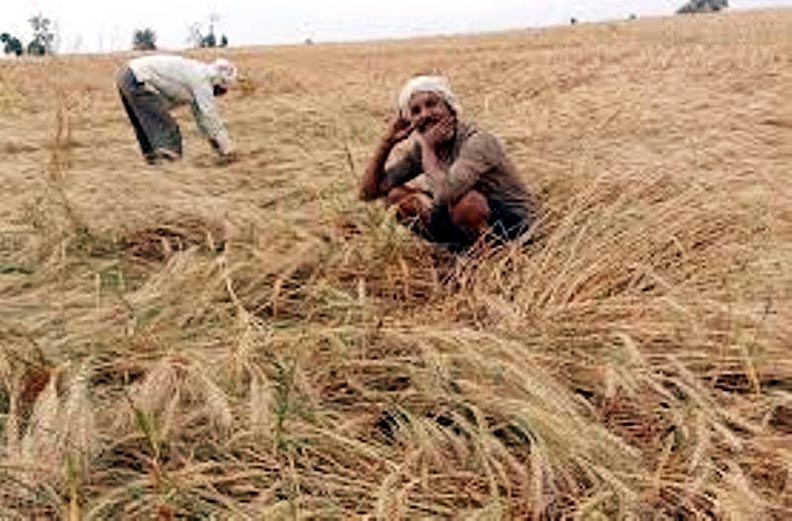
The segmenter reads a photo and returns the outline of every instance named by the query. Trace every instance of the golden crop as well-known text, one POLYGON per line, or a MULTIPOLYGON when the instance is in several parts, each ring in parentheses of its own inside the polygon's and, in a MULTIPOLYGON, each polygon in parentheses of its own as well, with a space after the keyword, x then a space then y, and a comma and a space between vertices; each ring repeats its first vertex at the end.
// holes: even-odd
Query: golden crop
POLYGON ((114 73, 129 56, 79 56, 0 62, 0 514, 3 519, 438 519, 789 519, 792 510, 792 10, 776 10, 585 25, 542 30, 388 42, 237 49, 225 53, 242 69, 243 83, 219 103, 242 160, 228 167, 218 166, 187 111, 180 113, 186 155, 182 162, 158 168, 145 165, 115 90, 114 73), (385 208, 356 201, 358 180, 402 82, 416 72, 443 71, 459 95, 465 115, 496 133, 542 203, 533 243, 455 257, 422 243, 397 225, 385 208))

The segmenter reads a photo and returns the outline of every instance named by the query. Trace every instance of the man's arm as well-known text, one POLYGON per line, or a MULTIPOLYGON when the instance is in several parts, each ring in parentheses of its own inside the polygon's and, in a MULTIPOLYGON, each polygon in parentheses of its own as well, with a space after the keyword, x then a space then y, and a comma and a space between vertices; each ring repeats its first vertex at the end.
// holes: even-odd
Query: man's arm
POLYGON ((455 117, 450 116, 438 122, 421 136, 421 149, 422 165, 433 195, 435 205, 445 204, 452 201, 442 195, 448 192, 450 166, 446 166, 440 158, 439 153, 439 147, 449 144, 454 137, 456 130, 457 122, 455 117))
POLYGON ((211 88, 207 85, 195 90, 192 108, 198 125, 203 134, 207 137, 213 147, 221 156, 226 157, 232 155, 232 148, 227 131, 215 108, 214 97, 211 88))
POLYGON ((367 201, 376 199, 387 194, 387 187, 385 187, 383 182, 385 177, 385 165, 394 145, 391 141, 384 138, 377 144, 374 152, 367 165, 360 193, 360 199, 367 201))
POLYGON ((385 166, 392 150, 399 142, 407 138, 412 131, 411 125, 405 120, 397 116, 392 122, 382 139, 378 143, 372 156, 367 164, 360 192, 360 198, 367 201, 385 196, 392 187, 390 178, 385 170, 385 166))
POLYGON ((479 131, 464 143, 456 160, 449 166, 447 170, 443 170, 441 163, 432 152, 424 152, 424 160, 428 176, 432 185, 435 204, 453 204, 474 187, 484 173, 500 164, 504 158, 502 148, 495 137, 485 132, 479 131), (437 166, 431 169, 432 161, 437 166))

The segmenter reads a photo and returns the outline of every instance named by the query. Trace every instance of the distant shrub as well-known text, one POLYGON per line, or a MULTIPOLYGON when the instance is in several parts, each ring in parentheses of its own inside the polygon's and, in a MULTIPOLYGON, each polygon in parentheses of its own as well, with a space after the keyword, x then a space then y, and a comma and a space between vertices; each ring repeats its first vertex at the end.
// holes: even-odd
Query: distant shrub
POLYGON ((6 32, 1 34, 0 35, 0 40, 4 45, 4 54, 13 54, 20 57, 24 52, 24 48, 20 40, 6 32))
POLYGON ((213 48, 217 46, 217 41, 216 37, 212 31, 210 33, 203 37, 201 41, 200 47, 213 48))
POLYGON ((677 10, 677 14, 690 14, 695 13, 716 12, 729 7, 728 0, 689 0, 688 2, 677 10))
POLYGON ((150 28, 136 29, 133 35, 133 49, 142 51, 157 50, 156 42, 157 36, 154 30, 150 28))
POLYGON ((209 25, 208 33, 204 34, 200 23, 196 22, 190 26, 188 40, 193 46, 201 48, 227 47, 229 43, 228 37, 224 34, 218 39, 215 33, 214 23, 209 25))

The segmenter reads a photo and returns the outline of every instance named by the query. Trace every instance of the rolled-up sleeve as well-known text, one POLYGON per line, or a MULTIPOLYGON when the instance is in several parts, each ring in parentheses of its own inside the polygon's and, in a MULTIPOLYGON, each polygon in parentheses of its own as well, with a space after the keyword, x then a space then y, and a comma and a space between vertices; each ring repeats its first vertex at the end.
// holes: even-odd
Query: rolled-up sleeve
POLYGON ((231 149, 231 145, 227 130, 221 120, 215 106, 213 93, 209 83, 205 85, 195 89, 192 109, 198 125, 203 134, 217 143, 219 150, 222 154, 227 154, 231 149))
POLYGON ((479 131, 463 143, 457 158, 450 166, 446 177, 434 189, 435 204, 446 204, 455 202, 475 186, 482 174, 500 165, 504 160, 503 150, 497 138, 487 132, 479 131))

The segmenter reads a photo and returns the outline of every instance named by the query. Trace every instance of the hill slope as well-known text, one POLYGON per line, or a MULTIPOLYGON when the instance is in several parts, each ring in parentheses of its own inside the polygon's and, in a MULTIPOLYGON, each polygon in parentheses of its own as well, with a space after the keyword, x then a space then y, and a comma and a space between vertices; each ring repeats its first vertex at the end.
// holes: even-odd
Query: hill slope
POLYGON ((145 167, 115 92, 112 79, 124 55, 0 63, 0 155, 4 188, 0 211, 0 517, 24 519, 71 515, 92 518, 459 518, 787 518, 792 508, 792 365, 789 357, 792 334, 792 184, 792 12, 781 10, 579 26, 552 30, 364 44, 229 50, 247 78, 220 107, 243 158, 229 168, 218 167, 187 113, 181 115, 187 157, 176 166, 145 167), (496 132, 543 205, 534 243, 458 258, 437 251, 397 227, 384 209, 355 201, 357 182, 399 85, 413 73, 440 70, 449 76, 469 117, 496 132))

